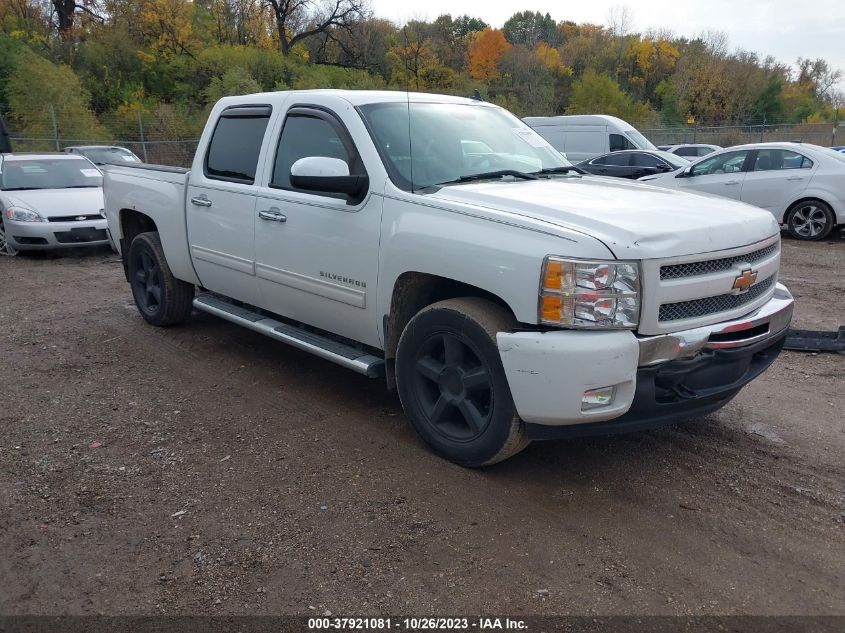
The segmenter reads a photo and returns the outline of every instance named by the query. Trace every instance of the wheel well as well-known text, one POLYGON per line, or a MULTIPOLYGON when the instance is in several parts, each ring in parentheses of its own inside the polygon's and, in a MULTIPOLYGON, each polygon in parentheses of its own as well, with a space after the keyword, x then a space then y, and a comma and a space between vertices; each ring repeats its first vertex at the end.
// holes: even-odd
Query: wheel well
POLYGON ((820 198, 813 196, 809 196, 797 200, 788 206, 783 218, 783 224, 787 224, 789 214, 795 207, 801 204, 809 202, 821 202, 830 208, 834 218, 834 224, 837 225, 845 221, 845 218, 838 217, 835 209, 828 203, 820 198))
POLYGON ((154 221, 148 216, 141 212, 128 209, 122 209, 119 214, 122 237, 121 240, 121 257, 125 273, 128 269, 128 250, 134 238, 141 233, 153 231, 157 231, 157 227, 154 221))
POLYGON ((395 387, 394 361, 400 336, 413 316, 427 306, 442 300, 468 296, 484 298, 503 307, 513 315, 513 312, 508 304, 498 296, 475 286, 440 276, 415 272, 408 272, 400 275, 394 286, 390 304, 390 313, 384 316, 385 346, 385 355, 388 385, 391 389, 395 387))

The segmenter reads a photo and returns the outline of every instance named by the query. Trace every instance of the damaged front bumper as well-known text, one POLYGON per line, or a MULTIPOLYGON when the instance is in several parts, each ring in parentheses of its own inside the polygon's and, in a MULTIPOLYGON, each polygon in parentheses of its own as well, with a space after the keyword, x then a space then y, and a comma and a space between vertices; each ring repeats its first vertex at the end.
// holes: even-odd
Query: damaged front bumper
POLYGON ((708 413, 725 405, 748 383, 768 368, 780 352, 791 321, 794 301, 787 289, 778 283, 775 294, 768 303, 743 318, 686 331, 640 338, 630 331, 609 331, 601 332, 565 331, 498 333, 497 342, 518 414, 527 423, 528 434, 536 439, 629 431, 708 413), (585 393, 603 389, 609 396, 601 406, 586 403, 585 393))

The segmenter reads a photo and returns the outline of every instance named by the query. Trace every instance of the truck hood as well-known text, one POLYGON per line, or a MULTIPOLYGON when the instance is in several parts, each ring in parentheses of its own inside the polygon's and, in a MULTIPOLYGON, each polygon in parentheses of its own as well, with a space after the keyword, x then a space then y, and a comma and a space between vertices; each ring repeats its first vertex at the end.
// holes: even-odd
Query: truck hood
POLYGON ((771 213, 746 204, 723 198, 659 188, 640 183, 600 177, 570 177, 529 181, 483 182, 446 186, 430 196, 441 201, 474 207, 479 211, 504 212, 510 215, 536 220, 585 234, 601 240, 619 259, 650 259, 702 253, 748 245, 778 234, 779 228, 771 213))
POLYGON ((55 189, 26 190, 5 192, 4 197, 7 201, 7 206, 16 206, 29 209, 46 218, 61 216, 84 215, 98 214, 103 207, 103 190, 99 187, 95 188, 55 189))

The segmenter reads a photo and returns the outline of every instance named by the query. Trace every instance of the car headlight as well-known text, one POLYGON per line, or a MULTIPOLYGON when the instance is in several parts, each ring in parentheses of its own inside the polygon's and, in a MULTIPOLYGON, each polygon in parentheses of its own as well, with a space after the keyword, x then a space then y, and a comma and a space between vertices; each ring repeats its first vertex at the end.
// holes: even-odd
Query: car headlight
POLYGON ((636 328, 639 322, 640 304, 640 278, 638 262, 569 260, 560 257, 548 256, 544 260, 539 301, 538 319, 541 323, 561 327, 584 328, 636 328))
POLYGON ((4 213, 5 217, 11 220, 23 222, 42 222, 46 221, 37 213, 31 210, 19 207, 8 207, 4 213))

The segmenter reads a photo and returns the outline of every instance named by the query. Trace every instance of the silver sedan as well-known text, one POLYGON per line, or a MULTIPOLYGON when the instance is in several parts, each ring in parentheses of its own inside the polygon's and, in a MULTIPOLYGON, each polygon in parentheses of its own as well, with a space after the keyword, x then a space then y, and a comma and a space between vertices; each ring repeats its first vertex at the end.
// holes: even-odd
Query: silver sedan
POLYGON ((87 158, 70 154, 5 154, 0 157, 0 253, 12 255, 21 250, 38 250, 110 244, 106 221, 102 214, 103 205, 102 174, 87 158))

